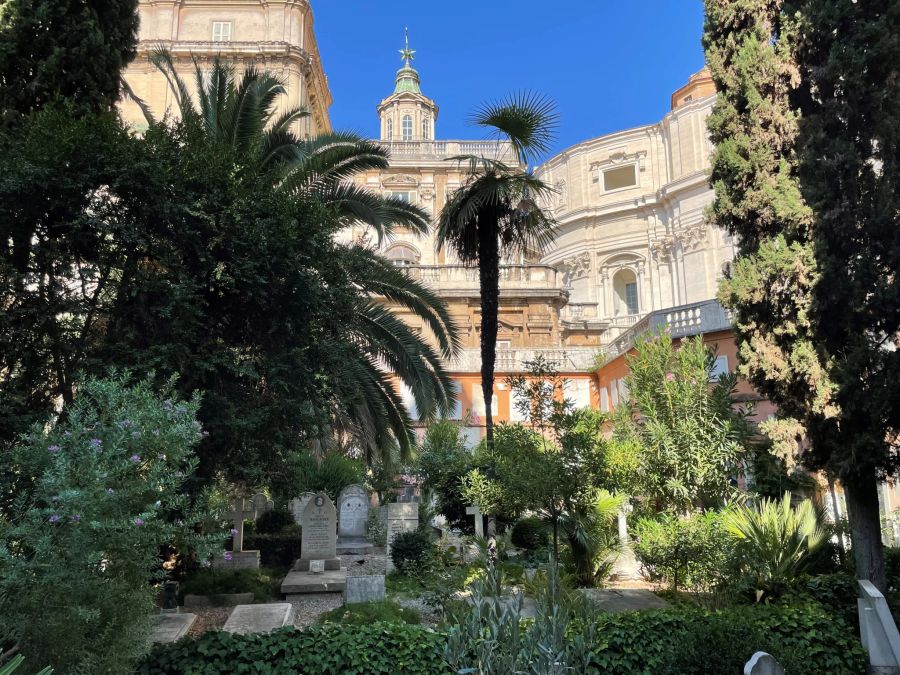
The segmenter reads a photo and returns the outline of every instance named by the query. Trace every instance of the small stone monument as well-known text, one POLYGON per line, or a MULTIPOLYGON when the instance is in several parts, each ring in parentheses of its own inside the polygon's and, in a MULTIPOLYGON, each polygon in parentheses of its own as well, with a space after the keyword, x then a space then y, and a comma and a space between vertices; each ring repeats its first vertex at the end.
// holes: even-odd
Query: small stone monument
POLYGON ((337 524, 336 519, 336 510, 328 495, 323 492, 314 496, 309 502, 304 510, 301 522, 302 531, 301 538, 301 557, 295 565, 294 570, 309 571, 309 561, 314 560, 323 560, 326 570, 340 570, 340 561, 336 555, 337 524))
POLYGON ((260 562, 260 552, 255 550, 247 551, 243 550, 244 530, 244 520, 255 520, 262 513, 273 508, 274 504, 265 495, 257 494, 249 499, 237 498, 231 504, 230 511, 225 514, 225 518, 233 521, 232 552, 223 559, 214 561, 215 566, 233 569, 258 569, 260 562))
POLYGON ((858 600, 858 610, 862 645, 868 653, 871 671, 875 673, 896 673, 900 667, 900 635, 883 594, 869 580, 858 580, 861 596, 858 600))
POLYGON ((777 661, 774 657, 767 653, 759 651, 755 653, 745 665, 743 671, 744 675, 785 675, 785 670, 777 661))
POLYGON ((318 493, 307 504, 302 515, 301 556, 283 581, 281 591, 290 600, 292 596, 309 593, 336 592, 344 591, 346 584, 346 570, 341 568, 341 561, 336 556, 337 522, 335 507, 326 493, 318 493))
POLYGON ((478 506, 470 506, 466 508, 466 514, 474 517, 474 521, 475 535, 484 538, 484 524, 483 515, 478 506))
POLYGON ((345 604, 355 604, 380 601, 385 599, 385 575, 368 575, 362 576, 348 577, 345 592, 345 604))
POLYGON ((292 499, 288 503, 288 509, 292 514, 296 524, 301 525, 302 523, 302 514, 310 500, 316 495, 311 492, 305 492, 292 499))
POLYGON ((386 552, 387 556, 386 563, 387 570, 390 571, 394 569, 393 563, 391 559, 391 546, 393 538, 402 532, 406 532, 415 531, 419 527, 418 514, 418 510, 419 504, 415 502, 409 502, 405 503, 391 503, 387 505, 387 545, 386 552))
POLYGON ((289 624, 293 608, 290 603, 270 603, 266 604, 238 605, 232 610, 222 630, 226 632, 242 635, 261 633, 267 633, 289 624))
POLYGON ((369 497, 367 491, 361 485, 350 485, 341 492, 338 502, 339 516, 339 526, 338 533, 340 537, 353 538, 364 538, 366 534, 366 526, 369 510, 369 497))

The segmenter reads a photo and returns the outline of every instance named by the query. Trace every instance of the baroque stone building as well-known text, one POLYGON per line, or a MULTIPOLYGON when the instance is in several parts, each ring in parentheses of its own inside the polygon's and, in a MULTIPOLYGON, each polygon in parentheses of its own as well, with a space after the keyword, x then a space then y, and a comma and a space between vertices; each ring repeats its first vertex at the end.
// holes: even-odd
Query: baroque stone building
MULTIPOLYGON (((160 117, 168 111, 176 112, 174 96, 165 78, 147 59, 154 49, 165 48, 172 54, 178 72, 192 90, 196 80, 195 62, 202 72, 209 70, 216 55, 239 68, 253 66, 280 76, 286 83, 287 94, 279 103, 282 109, 303 106, 310 110, 310 116, 300 122, 300 133, 311 136, 330 129, 329 110, 332 98, 319 54, 314 29, 312 9, 308 0, 139 0, 140 20, 138 54, 125 73, 125 78, 136 95, 149 105, 155 116, 160 117)), ((147 127, 143 115, 136 103, 126 101, 122 105, 123 118, 138 130, 147 127)))

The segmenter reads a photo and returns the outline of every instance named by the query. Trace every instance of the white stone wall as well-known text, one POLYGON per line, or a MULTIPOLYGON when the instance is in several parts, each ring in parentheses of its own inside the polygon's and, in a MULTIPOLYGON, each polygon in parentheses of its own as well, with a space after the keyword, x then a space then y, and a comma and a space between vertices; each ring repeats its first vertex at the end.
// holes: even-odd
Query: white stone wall
POLYGON ((654 310, 714 298, 724 263, 734 256, 729 236, 706 223, 704 212, 714 197, 706 179, 712 147, 706 132, 706 120, 712 109, 714 97, 709 96, 674 109, 658 124, 635 128, 593 139, 567 149, 537 169, 538 176, 557 190, 550 203, 560 225, 557 240, 541 261, 566 272, 570 287, 570 305, 587 305, 587 311, 610 324, 603 342, 613 339, 640 316, 654 310), (623 299, 625 283, 637 283, 638 312, 633 313, 623 299), (633 185, 624 185, 614 178, 627 176, 633 166, 633 185))

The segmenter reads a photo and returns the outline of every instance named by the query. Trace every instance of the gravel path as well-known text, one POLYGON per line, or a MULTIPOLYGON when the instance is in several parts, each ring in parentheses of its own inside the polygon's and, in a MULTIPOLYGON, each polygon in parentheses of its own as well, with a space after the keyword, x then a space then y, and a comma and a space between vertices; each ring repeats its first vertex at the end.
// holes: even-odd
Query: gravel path
POLYGON ((233 607, 213 607, 211 608, 201 608, 191 609, 190 612, 196 614, 197 618, 188 633, 192 637, 198 637, 207 631, 221 629, 224 625, 233 607))
POLYGON ((327 611, 337 608, 343 604, 343 595, 339 593, 313 593, 305 594, 300 598, 291 602, 293 609, 293 625, 297 628, 305 628, 315 623, 320 615, 327 611))

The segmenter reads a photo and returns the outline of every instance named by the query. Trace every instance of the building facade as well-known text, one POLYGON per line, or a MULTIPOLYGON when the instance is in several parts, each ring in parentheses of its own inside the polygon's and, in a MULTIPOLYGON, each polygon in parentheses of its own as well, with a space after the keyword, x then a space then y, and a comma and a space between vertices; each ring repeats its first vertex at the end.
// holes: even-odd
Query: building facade
MULTIPOLYGON (((298 132, 309 137, 330 130, 329 110, 332 98, 319 54, 315 35, 312 11, 308 0, 139 0, 140 26, 137 56, 125 72, 125 78, 134 93, 148 105, 156 117, 177 112, 172 92, 164 76, 148 60, 154 49, 165 48, 172 54, 178 72, 192 90, 196 86, 196 67, 207 72, 216 56, 240 68, 252 66, 279 76, 286 85, 287 94, 279 103, 282 110, 303 106, 310 112, 309 118, 299 121, 298 132)), ((123 118, 136 129, 146 129, 146 122, 140 109, 134 102, 124 101, 121 106, 123 118)))

